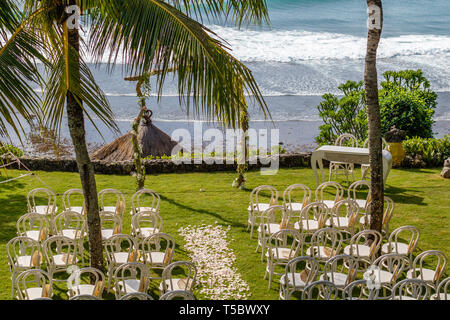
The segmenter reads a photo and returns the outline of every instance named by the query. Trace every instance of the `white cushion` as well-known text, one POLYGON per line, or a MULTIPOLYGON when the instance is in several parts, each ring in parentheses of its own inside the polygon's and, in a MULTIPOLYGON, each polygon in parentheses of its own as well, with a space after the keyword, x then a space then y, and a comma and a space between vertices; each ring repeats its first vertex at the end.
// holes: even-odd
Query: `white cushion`
POLYGON ((309 256, 319 257, 319 253, 321 258, 329 258, 337 254, 338 253, 334 253, 330 252, 330 257, 327 253, 326 255, 325 248, 326 248, 331 251, 331 248, 323 246, 312 246, 306 250, 306 255, 309 256), (311 254, 311 252, 314 247, 314 255, 311 254), (316 253, 317 247, 319 251, 317 254, 317 251, 316 253))
MULTIPOLYGON (((280 231, 280 225, 275 223, 270 223, 265 225, 266 229, 266 233, 269 233, 269 227, 270 229, 270 234, 276 233, 276 232, 280 231), (268 226, 269 225, 271 226, 268 226)), ((258 227, 258 232, 261 232, 261 227, 258 227)))
MULTIPOLYGON (((300 273, 294 273, 294 277, 293 277, 291 272, 287 274, 288 283, 289 284, 287 285, 292 287, 294 284, 293 278, 295 281, 295 287, 297 288, 301 288, 306 286, 305 282, 301 279, 300 273)), ((283 275, 280 280, 281 285, 286 285, 286 277, 287 276, 283 275)))
POLYGON ((164 263, 165 253, 166 252, 151 252, 145 254, 146 261, 150 263, 150 260, 152 263, 153 264, 161 265, 164 263), (150 258, 151 256, 151 259, 150 258))
POLYGON ((352 244, 354 245, 349 245, 344 248, 344 254, 349 255, 350 255, 350 249, 353 248, 353 252, 352 255, 355 256, 366 258, 369 258, 370 250, 370 246, 364 245, 358 245, 352 244))
MULTIPOLYGON (((334 281, 332 280, 331 275, 332 273, 329 272, 325 274, 328 276, 328 281, 332 282, 338 287, 345 287, 347 284, 347 279, 348 275, 342 273, 336 272, 333 273, 334 279, 334 281)), ((320 281, 325 280, 325 276, 326 275, 322 274, 319 279, 320 281)))
POLYGON ((74 229, 65 229, 61 230, 62 235, 69 238, 73 240, 80 239, 81 232, 74 229))
MULTIPOLYGON (((271 248, 270 250, 272 253, 272 257, 276 260, 283 260, 288 261, 294 258, 295 258, 295 251, 294 251, 289 248, 282 248, 278 247, 280 248, 271 248)), ((266 253, 266 257, 269 257, 269 249, 266 253)))
MULTIPOLYGON (((171 283, 169 279, 165 280, 164 282, 166 283, 167 291, 184 290, 186 290, 186 279, 174 278, 172 278, 172 281, 173 287, 171 287, 171 283)), ((190 285, 187 286, 187 289, 190 290, 192 285, 192 279, 190 279, 190 285)), ((163 291, 163 282, 161 282, 159 288, 160 291, 163 291)))
POLYGON ((101 232, 102 236, 102 240, 106 240, 113 236, 114 230, 112 229, 102 229, 101 232))
POLYGON ((43 205, 38 205, 40 206, 35 206, 32 210, 37 213, 43 215, 49 214, 57 212, 57 206, 49 205, 51 206, 43 205))
MULTIPOLYGON (((439 296, 439 300, 448 300, 449 297, 450 299, 450 293, 446 294, 444 293, 440 293, 439 296)), ((437 294, 434 294, 430 296, 430 300, 437 300, 438 296, 437 294)))
POLYGON ((288 210, 292 211, 296 211, 297 212, 301 211, 303 207, 303 203, 297 203, 294 202, 290 203, 286 203, 286 208, 287 206, 288 210))
MULTIPOLYGON (((415 278, 423 280, 427 282, 434 282, 434 278, 436 273, 435 270, 428 269, 424 268, 422 268, 422 276, 421 276, 419 268, 416 268, 415 276, 417 276, 415 278)), ((409 269, 406 275, 406 278, 411 279, 413 278, 413 269, 409 269)))
POLYGON ((27 255, 25 256, 18 256, 17 259, 17 266, 20 267, 31 267, 32 265, 32 256, 27 255))
POLYGON ((128 261, 128 259, 129 255, 128 252, 114 252, 113 255, 116 262, 116 263, 120 264, 129 262, 128 261))
POLYGON ((32 239, 36 241, 40 241, 39 240, 40 231, 36 230, 25 231, 25 236, 32 239))
POLYGON ((28 295, 29 299, 32 300, 37 298, 41 298, 42 297, 43 289, 42 287, 35 287, 33 288, 28 288, 24 290, 28 295))
MULTIPOLYGON (((318 227, 319 225, 317 220, 308 220, 308 222, 305 220, 301 220, 302 226, 302 230, 311 231, 319 230, 318 229, 318 227), (308 227, 309 224, 309 229, 308 227)), ((300 229, 299 226, 299 222, 295 222, 297 223, 294 223, 294 228, 296 229, 300 229)))
MULTIPOLYGON (((253 211, 263 212, 269 208, 270 206, 270 204, 268 203, 259 203, 258 206, 255 204, 253 206, 254 211, 253 209, 253 211), (259 209, 259 210, 256 209, 260 208, 259 209)), ((251 205, 248 206, 248 211, 251 211, 251 205)))
POLYGON ((336 227, 340 226, 341 227, 348 227, 349 221, 350 220, 346 217, 334 217, 332 218, 327 220, 327 224, 330 225, 332 225, 336 227))
POLYGON ((92 295, 94 294, 95 286, 90 284, 80 284, 75 286, 74 286, 71 288, 71 292, 72 290, 74 296, 77 295, 86 295, 84 294, 92 295))
MULTIPOLYGON (((403 255, 408 255, 409 244, 401 243, 398 242, 397 244, 398 252, 396 252, 396 246, 393 242, 391 245, 391 248, 390 253, 395 253, 403 255)), ((384 243, 386 244, 383 244, 381 249, 383 254, 389 253, 389 243, 384 243)))
MULTIPOLYGON (((65 253, 63 254, 57 254, 52 256, 54 264, 57 266, 65 266, 66 264, 66 255, 65 253)), ((77 262, 77 258, 71 254, 68 260, 68 265, 74 264, 77 262)))
POLYGON ((140 282, 140 280, 134 279, 125 279, 127 280, 122 280, 118 282, 118 284, 124 292, 130 293, 139 292, 140 282))

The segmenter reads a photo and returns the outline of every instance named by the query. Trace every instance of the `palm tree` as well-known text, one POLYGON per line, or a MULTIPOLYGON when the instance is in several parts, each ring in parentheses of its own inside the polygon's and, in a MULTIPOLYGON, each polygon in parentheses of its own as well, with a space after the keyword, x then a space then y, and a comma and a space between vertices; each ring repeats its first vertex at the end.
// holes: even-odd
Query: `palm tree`
POLYGON ((367 43, 367 51, 365 61, 365 70, 364 77, 366 96, 369 136, 369 158, 371 169, 371 203, 369 209, 371 217, 371 224, 370 228, 381 232, 384 201, 383 167, 382 166, 382 146, 380 110, 378 96, 378 87, 376 61, 377 50, 381 35, 383 23, 382 0, 367 0, 367 4, 369 9, 369 27, 367 43))
MULTIPOLYGON (((223 18, 232 20, 239 28, 244 24, 269 22, 265 0, 63 0, 24 0, 24 20, 33 32, 33 39, 43 39, 39 45, 48 61, 44 94, 42 103, 48 126, 59 131, 65 109, 69 128, 73 143, 86 205, 91 262, 91 266, 103 269, 101 233, 97 193, 93 166, 90 160, 85 139, 84 115, 91 121, 94 115, 114 130, 118 130, 106 97, 96 83, 83 57, 87 51, 98 65, 106 55, 108 70, 112 69, 119 59, 123 64, 123 71, 129 76, 142 75, 154 68, 162 71, 156 78, 157 93, 160 98, 166 76, 171 68, 175 68, 180 102, 185 104, 188 112, 198 116, 203 114, 208 121, 219 120, 223 125, 235 127, 238 122, 241 109, 246 106, 237 93, 244 90, 250 95, 266 114, 267 106, 249 69, 231 55, 223 41, 214 33, 196 20, 223 18), (67 24, 71 14, 65 11, 67 6, 78 6, 82 14, 82 21, 89 30, 88 38, 85 44, 80 38, 79 30, 67 24)), ((23 101, 27 105, 38 104, 39 98, 29 102, 23 101)), ((35 74, 33 69, 29 74, 35 74)))

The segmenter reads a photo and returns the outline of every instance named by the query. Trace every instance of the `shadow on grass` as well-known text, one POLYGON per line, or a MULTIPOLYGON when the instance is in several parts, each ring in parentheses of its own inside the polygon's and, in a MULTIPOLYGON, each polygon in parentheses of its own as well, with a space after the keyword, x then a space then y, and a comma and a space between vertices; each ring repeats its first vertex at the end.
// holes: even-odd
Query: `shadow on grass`
MULTIPOLYGON (((408 194, 407 195, 407 191, 412 192, 412 190, 405 188, 396 187, 389 185, 387 185, 385 191, 385 195, 391 197, 394 202, 394 203, 413 204, 424 206, 428 206, 427 205, 424 201, 424 197, 408 194)), ((419 191, 415 188, 414 193, 423 193, 423 191, 419 191)))

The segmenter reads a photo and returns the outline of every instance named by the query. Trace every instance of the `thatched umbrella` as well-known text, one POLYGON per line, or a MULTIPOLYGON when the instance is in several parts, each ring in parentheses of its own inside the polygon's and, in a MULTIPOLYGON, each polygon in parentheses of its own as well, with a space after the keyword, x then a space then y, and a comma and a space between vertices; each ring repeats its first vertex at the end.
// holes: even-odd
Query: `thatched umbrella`
MULTIPOLYGON (((174 141, 165 133, 153 124, 151 120, 152 110, 147 110, 138 128, 138 142, 141 148, 143 158, 150 156, 150 155, 159 157, 165 155, 170 156, 174 147, 178 145, 178 143, 174 141)), ((130 131, 99 149, 90 155, 92 160, 102 160, 111 162, 116 161, 134 160, 134 148, 132 142, 132 131, 130 131)))

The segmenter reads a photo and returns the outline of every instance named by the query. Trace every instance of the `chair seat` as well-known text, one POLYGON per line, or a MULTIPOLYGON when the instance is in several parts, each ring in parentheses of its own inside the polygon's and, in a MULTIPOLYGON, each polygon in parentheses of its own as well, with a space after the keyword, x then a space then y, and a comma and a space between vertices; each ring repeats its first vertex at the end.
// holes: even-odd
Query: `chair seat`
POLYGON ((79 206, 77 206, 68 208, 66 209, 72 211, 79 213, 80 214, 82 214, 84 210, 83 207, 79 206))
POLYGON ((387 243, 383 244, 381 249, 383 254, 391 253, 395 253, 403 255, 408 255, 409 245, 410 244, 400 243, 398 241, 397 246, 397 253, 396 251, 396 247, 394 243, 392 243, 390 249, 392 250, 389 250, 389 243, 387 243))
POLYGON ((69 238, 73 240, 77 240, 82 238, 82 233, 80 230, 72 229, 62 229, 60 233, 64 236, 69 238))
POLYGON ((326 223, 327 225, 331 225, 335 227, 341 227, 345 228, 349 226, 349 219, 346 217, 334 217, 329 219, 328 219, 326 223))
POLYGON ((444 294, 446 293, 440 293, 439 295, 435 293, 436 294, 434 294, 430 296, 430 300, 448 300, 449 297, 450 299, 450 293, 444 294))
MULTIPOLYGON (((305 281, 303 279, 307 280, 302 275, 301 273, 294 273, 294 277, 292 274, 293 273, 288 273, 287 276, 287 284, 289 287, 299 288, 304 288, 306 285, 305 281), (294 287, 294 283, 295 283, 295 287, 294 287)), ((281 285, 286 286, 286 275, 283 275, 280 279, 280 283, 281 285)))
POLYGON ((140 280, 134 279, 126 279, 118 282, 118 284, 120 287, 122 292, 131 293, 139 292, 140 282, 141 284, 140 280))
POLYGON ((164 264, 165 252, 149 252, 151 253, 146 253, 145 256, 146 262, 149 263, 157 265, 162 265, 164 264))
POLYGON ((136 233, 141 237, 145 238, 150 236, 156 233, 158 233, 161 231, 157 228, 149 227, 144 227, 136 230, 136 233))
POLYGON ((389 284, 392 282, 394 274, 388 271, 382 270, 380 270, 379 273, 379 280, 381 285, 389 284))
POLYGON ((16 266, 22 268, 31 268, 32 266, 32 256, 28 255, 24 255, 26 256, 19 256, 17 257, 16 266))
POLYGON ((270 257, 269 250, 272 252, 272 256, 275 260, 288 261, 294 258, 295 258, 295 251, 294 251, 290 248, 284 248, 278 247, 280 248, 274 248, 268 249, 268 251, 266 253, 266 257, 270 257))
POLYGON ((303 207, 303 203, 299 203, 291 202, 292 203, 287 203, 286 206, 287 209, 292 212, 299 212, 301 211, 303 207))
POLYGON ((32 208, 32 211, 42 215, 48 215, 46 214, 56 213, 59 207, 51 205, 50 206, 44 205, 40 205, 38 206, 34 206, 36 207, 32 208))
POLYGON ((52 256, 53 262, 56 266, 64 266, 68 264, 76 264, 78 260, 77 261, 77 257, 72 254, 70 254, 68 259, 67 259, 67 255, 68 254, 63 253, 65 254, 57 254, 52 256), (67 264, 66 262, 66 258, 67 260, 67 264))
MULTIPOLYGON (((130 211, 130 214, 133 215, 136 213, 138 213, 147 211, 156 212, 154 213, 159 212, 155 209, 157 208, 147 207, 138 207, 137 209, 136 207, 136 212, 133 212, 133 210, 130 211)), ((115 208, 114 211, 115 213, 115 208)))
MULTIPOLYGON (((186 279, 176 278, 172 278, 172 282, 173 288, 171 285, 171 281, 168 279, 163 281, 166 283, 167 290, 165 291, 186 290, 191 291, 192 289, 192 284, 193 280, 191 278, 186 288, 186 279)), ((159 290, 163 292, 163 282, 161 282, 159 286, 159 290)))
POLYGON ((113 236, 114 234, 114 229, 102 229, 101 232, 102 236, 102 240, 106 240, 113 236))
MULTIPOLYGON (((422 276, 420 273, 420 269, 418 268, 416 268, 415 278, 423 280, 427 282, 434 282, 434 278, 436 273, 435 270, 428 269, 424 268, 422 268, 422 276)), ((406 274, 406 278, 411 279, 413 278, 413 269, 410 269, 406 274)))
POLYGON ((331 249, 331 248, 324 246, 311 246, 311 247, 307 249, 306 254, 308 256, 312 256, 317 258, 319 257, 323 259, 325 258, 327 259, 332 257, 336 255, 338 253, 331 249), (314 249, 314 254, 312 254, 312 250, 314 249))
MULTIPOLYGON (((317 220, 301 220, 302 226, 302 228, 301 229, 307 231, 315 231, 319 229, 319 224, 317 220)), ((297 223, 294 223, 294 228, 299 230, 300 228, 298 227, 300 226, 299 222, 295 222, 297 223)))
MULTIPOLYGON (((280 231, 280 225, 275 223, 268 223, 270 224, 265 224, 266 230, 267 233, 272 234, 277 232, 280 231), (270 231, 269 233, 269 229, 270 227, 270 231)), ((257 230, 259 231, 257 232, 261 232, 261 226, 259 226, 257 230)))
POLYGON ((344 248, 344 254, 349 255, 352 255, 356 257, 365 258, 369 258, 370 256, 370 246, 364 245, 358 245, 352 244, 354 245, 349 245, 344 248), (351 254, 350 254, 350 250, 352 249, 353 253, 351 254))
MULTIPOLYGON (((43 289, 42 287, 34 287, 32 288, 28 288, 24 290, 28 296, 30 300, 37 299, 42 297, 43 289)), ((25 294, 24 296, 26 296, 25 294)))
POLYGON ((36 241, 39 241, 40 231, 36 230, 25 231, 25 236, 32 239, 36 241))
POLYGON ((80 284, 75 286, 74 286, 70 289, 72 296, 81 295, 93 295, 95 290, 95 286, 90 284, 80 284))
POLYGON ((322 200, 324 201, 320 201, 322 202, 330 209, 334 207, 335 203, 335 201, 333 200, 322 200))
MULTIPOLYGON (((259 203, 258 205, 254 204, 253 207, 253 211, 259 212, 263 212, 269 208, 270 206, 270 204, 268 203, 259 203), (259 207, 259 211, 258 209, 259 207)), ((248 211, 252 211, 252 207, 250 204, 248 207, 248 211)))
POLYGON ((355 199, 357 200, 354 200, 358 205, 360 209, 364 210, 366 206, 367 202, 367 200, 359 199, 355 199))
MULTIPOLYGON (((333 281, 331 275, 333 274, 331 273, 326 273, 328 280, 332 282, 337 286, 335 287, 344 287, 347 285, 347 281, 348 275, 342 273, 336 272, 333 273, 334 281, 333 281)), ((325 280, 325 274, 322 274, 319 279, 321 281, 325 280)))
POLYGON ((113 254, 115 262, 118 264, 128 263, 129 256, 128 252, 114 252, 113 254))

